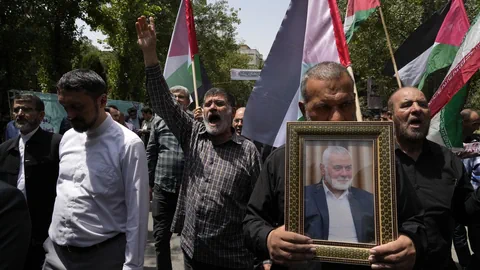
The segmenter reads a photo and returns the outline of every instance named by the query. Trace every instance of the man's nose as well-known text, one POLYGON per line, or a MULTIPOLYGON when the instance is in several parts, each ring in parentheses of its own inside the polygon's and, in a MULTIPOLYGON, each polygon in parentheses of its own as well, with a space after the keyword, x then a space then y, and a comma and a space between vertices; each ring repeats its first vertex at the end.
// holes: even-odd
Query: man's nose
POLYGON ((338 108, 334 107, 336 108, 332 108, 332 110, 328 119, 328 121, 344 121, 345 119, 341 112, 338 108))

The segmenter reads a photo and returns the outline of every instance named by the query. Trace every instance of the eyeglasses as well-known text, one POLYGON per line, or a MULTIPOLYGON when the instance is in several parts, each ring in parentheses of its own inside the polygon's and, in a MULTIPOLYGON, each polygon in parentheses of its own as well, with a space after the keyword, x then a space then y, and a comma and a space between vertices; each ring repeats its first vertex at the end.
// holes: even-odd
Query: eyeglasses
POLYGON ((36 110, 34 108, 24 107, 14 107, 13 110, 13 112, 17 114, 22 110, 22 112, 27 114, 32 112, 36 110))

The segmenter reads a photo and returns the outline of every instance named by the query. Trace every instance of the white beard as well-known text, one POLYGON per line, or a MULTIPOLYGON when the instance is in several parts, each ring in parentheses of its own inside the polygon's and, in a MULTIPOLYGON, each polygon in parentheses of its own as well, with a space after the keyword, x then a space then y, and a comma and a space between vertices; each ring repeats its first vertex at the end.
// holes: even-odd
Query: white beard
POLYGON ((325 181, 329 183, 331 187, 337 190, 346 190, 351 187, 351 184, 353 180, 353 178, 348 179, 348 178, 345 177, 331 178, 327 171, 326 174, 324 178, 325 181), (348 181, 344 183, 345 180, 349 180, 348 181))
POLYGON ((209 134, 214 136, 220 134, 224 132, 229 128, 230 128, 230 123, 227 121, 225 121, 225 115, 221 115, 220 113, 220 118, 221 118, 219 122, 220 124, 215 127, 211 127, 207 118, 207 117, 204 116, 204 121, 203 119, 206 129, 206 130, 209 134))

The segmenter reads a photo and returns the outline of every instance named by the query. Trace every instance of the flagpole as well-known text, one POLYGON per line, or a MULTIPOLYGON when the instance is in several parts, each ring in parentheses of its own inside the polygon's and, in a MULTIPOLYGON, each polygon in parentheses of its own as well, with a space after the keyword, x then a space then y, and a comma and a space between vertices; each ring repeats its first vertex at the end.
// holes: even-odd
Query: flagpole
POLYGON ((381 5, 380 7, 379 5, 379 11, 382 23, 385 33, 388 47, 392 61, 394 70, 398 85, 399 88, 402 88, 402 86, 398 71, 394 55, 391 44, 388 32, 384 18, 381 5))
POLYGON ((359 100, 359 96, 357 90, 354 76, 352 68, 350 64, 347 68, 348 71, 354 83, 355 104, 356 106, 356 117, 357 121, 363 121, 361 112, 359 100))
POLYGON ((192 62, 193 84, 194 89, 194 93, 196 108, 199 108, 199 101, 197 88, 196 77, 195 61, 195 57, 193 57, 192 62))

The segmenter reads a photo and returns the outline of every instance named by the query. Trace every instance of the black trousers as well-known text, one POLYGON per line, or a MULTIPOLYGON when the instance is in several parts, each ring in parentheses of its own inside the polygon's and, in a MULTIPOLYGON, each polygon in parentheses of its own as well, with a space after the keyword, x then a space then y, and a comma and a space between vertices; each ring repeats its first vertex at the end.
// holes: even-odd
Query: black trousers
POLYGON ((462 267, 465 267, 469 265, 470 259, 471 256, 467 238, 467 232, 465 226, 457 223, 453 234, 453 244, 458 257, 459 263, 462 267))
POLYGON ((183 251, 184 259, 184 270, 233 270, 249 270, 253 269, 253 265, 251 268, 244 269, 240 269, 226 268, 200 262, 192 259, 184 252, 183 251))
POLYGON ((43 242, 39 242, 32 239, 32 241, 29 248, 26 261, 25 263, 24 270, 38 270, 42 269, 45 259, 45 251, 43 247, 43 242))
POLYGON ((153 195, 152 202, 153 236, 155 241, 155 245, 157 264, 157 269, 168 270, 172 269, 170 246, 170 241, 172 234, 170 229, 175 211, 178 197, 178 194, 164 191, 157 185, 155 185, 153 195))

